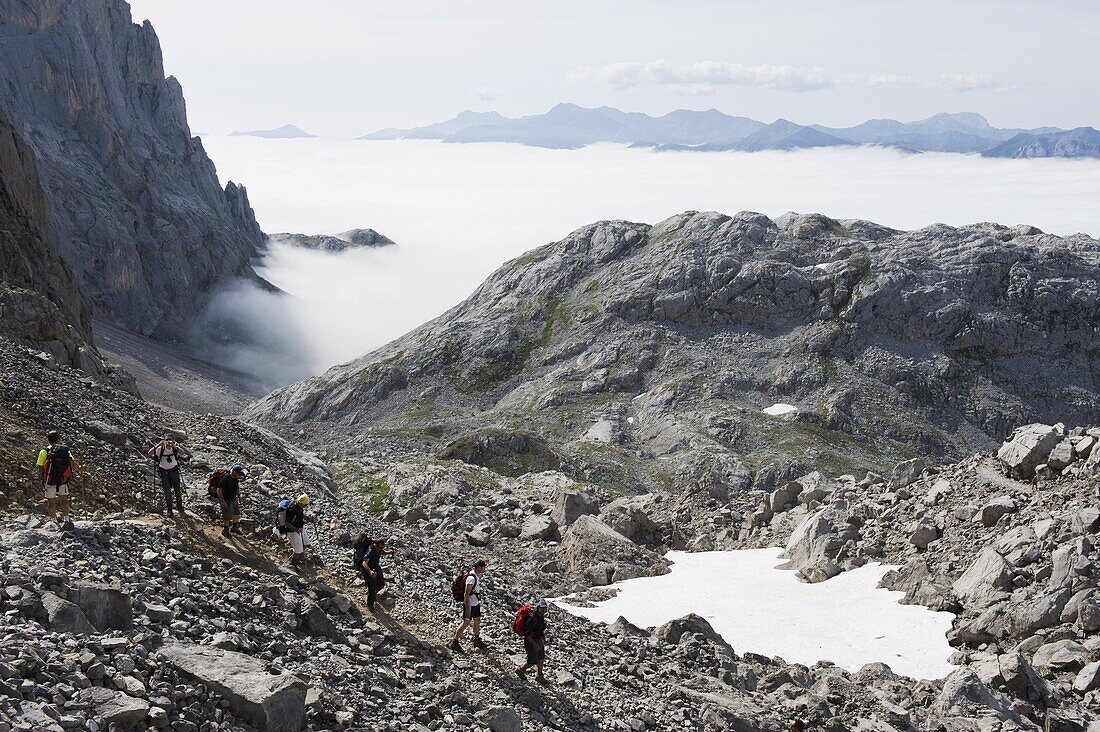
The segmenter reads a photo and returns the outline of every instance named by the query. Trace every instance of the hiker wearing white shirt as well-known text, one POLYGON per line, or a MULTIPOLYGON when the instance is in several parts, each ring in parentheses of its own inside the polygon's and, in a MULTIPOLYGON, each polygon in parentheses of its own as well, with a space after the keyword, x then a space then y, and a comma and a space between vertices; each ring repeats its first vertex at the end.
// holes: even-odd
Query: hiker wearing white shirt
POLYGON ((462 652, 461 638, 468 627, 472 628, 473 636, 473 645, 478 648, 485 648, 486 644, 480 639, 481 611, 482 607, 480 598, 481 586, 481 576, 488 570, 485 560, 478 560, 473 566, 473 570, 466 574, 462 599, 462 618, 450 647, 453 651, 462 652))
POLYGON ((192 456, 191 452, 184 446, 176 443, 174 435, 166 432, 161 442, 149 450, 148 456, 157 463, 157 469, 164 495, 166 510, 169 517, 173 517, 173 491, 175 499, 175 506, 182 516, 184 512, 182 501, 182 482, 180 468, 180 460, 189 460, 192 456))

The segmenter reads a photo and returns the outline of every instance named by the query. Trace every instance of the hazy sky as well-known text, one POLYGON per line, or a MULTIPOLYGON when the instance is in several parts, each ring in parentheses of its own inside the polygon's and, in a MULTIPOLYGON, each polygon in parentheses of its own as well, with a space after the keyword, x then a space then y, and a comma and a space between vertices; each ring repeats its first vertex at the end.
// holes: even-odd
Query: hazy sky
POLYGON ((193 131, 211 133, 274 127, 290 121, 318 135, 354 136, 389 126, 412 126, 442 120, 463 109, 496 110, 509 115, 540 113, 559 101, 661 114, 676 108, 717 109, 769 121, 782 116, 802 123, 851 124, 872 117, 919 119, 940 111, 978 111, 998 126, 1100 126, 1100 85, 1091 51, 1100 32, 1100 4, 1089 0, 968 0, 908 2, 881 0, 750 0, 742 2, 711 0, 557 0, 553 2, 497 0, 385 3, 356 0, 130 0, 136 21, 150 18, 162 41, 166 70, 182 81, 193 131))

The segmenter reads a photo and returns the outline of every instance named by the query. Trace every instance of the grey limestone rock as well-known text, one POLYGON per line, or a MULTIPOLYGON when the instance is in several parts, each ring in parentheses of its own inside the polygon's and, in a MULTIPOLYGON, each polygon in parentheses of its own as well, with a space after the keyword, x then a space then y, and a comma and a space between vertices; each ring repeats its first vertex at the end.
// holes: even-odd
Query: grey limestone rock
POLYGON ((1034 422, 1014 430, 1012 437, 1002 445, 996 455, 1011 475, 1020 478, 1029 478, 1033 476, 1037 467, 1046 462, 1048 456, 1060 440, 1061 436, 1055 427, 1034 422))
POLYGON ((233 712, 258 728, 262 732, 297 732, 302 728, 305 718, 306 684, 288 674, 273 675, 265 671, 261 663, 244 654, 191 644, 173 643, 162 648, 157 655, 180 671, 210 686, 227 701, 233 712))
MULTIPOLYGON (((4 31, 0 36, 0 108, 36 155, 39 177, 49 205, 46 218, 92 316, 109 320, 142 334, 182 340, 188 320, 203 307, 211 290, 235 277, 257 279, 249 265, 262 239, 244 189, 231 183, 223 189, 199 139, 189 133, 181 87, 175 78, 165 76, 158 39, 150 23, 134 24, 124 0, 41 0, 2 0, 0 10, 4 31)), ((72 298, 53 298, 73 314, 82 312, 72 298)), ((51 291, 67 286, 59 279, 51 291)))

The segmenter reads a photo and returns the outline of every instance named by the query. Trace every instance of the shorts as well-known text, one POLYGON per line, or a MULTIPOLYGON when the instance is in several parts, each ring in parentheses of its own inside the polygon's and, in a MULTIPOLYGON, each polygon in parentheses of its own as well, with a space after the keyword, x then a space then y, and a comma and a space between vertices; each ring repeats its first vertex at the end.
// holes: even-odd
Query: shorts
POLYGON ((545 659, 545 654, 544 641, 537 644, 534 639, 528 636, 524 636, 524 648, 526 656, 526 662, 529 664, 535 664, 545 659))
POLYGON ((47 500, 52 500, 59 496, 65 496, 69 495, 69 484, 64 484, 59 486, 46 484, 45 487, 45 496, 47 500))
POLYGON ((287 531, 286 536, 293 550, 294 554, 300 554, 304 553, 304 548, 310 544, 310 540, 306 531, 304 528, 297 532, 287 531))
POLYGON ((463 603, 462 610, 462 618, 465 620, 470 620, 481 617, 481 611, 480 604, 470 606, 468 613, 463 603))
POLYGON ((229 502, 222 506, 222 513, 223 521, 230 521, 231 518, 235 518, 239 519, 241 514, 240 513, 239 501, 236 500, 229 502))

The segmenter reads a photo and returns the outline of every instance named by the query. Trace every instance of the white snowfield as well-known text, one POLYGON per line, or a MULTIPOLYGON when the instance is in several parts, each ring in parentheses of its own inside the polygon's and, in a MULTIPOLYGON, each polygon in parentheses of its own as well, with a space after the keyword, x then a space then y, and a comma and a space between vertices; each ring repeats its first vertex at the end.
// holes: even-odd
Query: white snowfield
POLYGON ((920 679, 941 679, 956 669, 947 660, 954 651, 945 638, 955 615, 899 603, 903 593, 876 588, 879 581, 893 566, 873 564, 845 572, 825 582, 813 584, 801 582, 793 571, 780 569, 782 548, 715 552, 669 552, 666 557, 674 564, 667 575, 630 579, 614 585, 619 594, 588 609, 570 605, 565 597, 554 602, 564 610, 597 622, 613 623, 620 615, 639 627, 652 628, 692 612, 705 618, 738 653, 750 651, 808 665, 825 659, 853 672, 870 662, 884 662, 899 674, 920 679))
POLYGON ((780 416, 796 412, 798 412, 798 407, 794 405, 783 403, 776 403, 762 410, 764 414, 772 416, 780 416))

